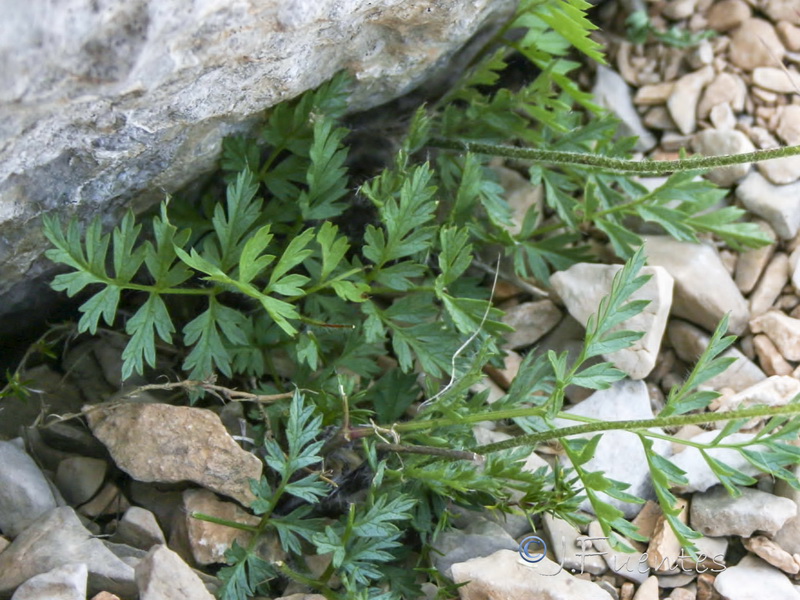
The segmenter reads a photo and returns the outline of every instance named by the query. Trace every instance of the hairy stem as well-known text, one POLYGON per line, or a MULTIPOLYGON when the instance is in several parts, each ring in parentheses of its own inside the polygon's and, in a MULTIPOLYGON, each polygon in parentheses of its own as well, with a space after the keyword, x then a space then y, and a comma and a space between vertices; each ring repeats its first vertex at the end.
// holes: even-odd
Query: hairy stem
POLYGON ((731 155, 686 158, 677 160, 661 161, 645 160, 641 161, 608 157, 596 154, 546 150, 441 138, 433 138, 427 143, 431 146, 442 149, 496 156, 555 165, 575 165, 598 168, 607 171, 645 175, 664 175, 676 172, 714 168, 786 157, 800 155, 800 146, 791 146, 731 155))

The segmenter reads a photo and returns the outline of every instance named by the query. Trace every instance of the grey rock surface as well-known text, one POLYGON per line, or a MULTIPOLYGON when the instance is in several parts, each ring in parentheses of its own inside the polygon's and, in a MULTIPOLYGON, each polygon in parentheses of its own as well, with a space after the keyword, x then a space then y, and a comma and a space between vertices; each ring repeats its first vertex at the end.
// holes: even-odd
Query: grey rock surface
POLYGON ((718 537, 729 535, 737 535, 748 538, 756 531, 772 536, 790 519, 797 515, 797 505, 790 499, 778 496, 752 488, 740 488, 741 496, 733 498, 723 486, 718 486, 706 492, 695 494, 691 504, 690 518, 692 527, 706 535, 718 537))
POLYGON ((633 104, 631 90, 623 78, 616 72, 606 67, 598 65, 596 80, 592 93, 597 104, 609 110, 621 120, 620 134, 626 136, 637 136, 635 150, 646 151, 654 147, 657 141, 653 134, 643 125, 640 117, 633 104))
POLYGON ((57 501, 45 476, 31 457, 14 442, 0 441, 0 531, 7 536, 14 538, 45 513, 56 507, 57 501))
POLYGON ((165 543, 165 537, 158 524, 155 516, 152 512, 140 507, 133 506, 128 509, 120 520, 114 537, 124 543, 139 549, 149 550, 152 546, 165 543))
POLYGON ((86 565, 81 563, 71 563, 54 569, 48 572, 36 575, 25 582, 14 593, 11 600, 86 600, 88 570, 86 565))
POLYGON ((436 539, 433 545, 435 552, 432 556, 435 568, 444 576, 452 579, 451 567, 455 564, 462 563, 471 559, 481 557, 487 557, 500 550, 518 550, 519 544, 498 524, 478 516, 464 530, 454 529, 442 532, 436 539))
POLYGON ((0 555, 0 597, 4 597, 30 578, 68 564, 83 563, 88 567, 88 587, 91 594, 104 590, 123 596, 135 596, 134 570, 110 551, 83 526, 72 508, 61 507, 53 510, 25 530, 0 555))
MULTIPOLYGON (((682 451, 672 457, 672 463, 684 472, 689 484, 680 488, 688 492, 705 491, 720 482, 698 449, 694 447, 685 447, 682 451)), ((731 467, 751 476, 760 473, 758 469, 746 460, 737 450, 729 448, 713 448, 705 451, 710 457, 722 462, 731 467)), ((733 444, 751 440, 755 434, 747 433, 733 433, 725 438, 725 444, 733 444)), ((720 434, 716 431, 705 431, 691 438, 695 443, 708 444, 720 434)), ((758 445, 751 448, 759 452, 765 450, 764 446, 758 445)))
POLYGON ((136 568, 136 580, 139 591, 139 600, 213 600, 214 596, 207 591, 202 581, 179 556, 164 545, 159 545, 153 547, 147 555, 139 563, 136 568))
POLYGON ((800 594, 786 575, 759 558, 752 556, 747 556, 734 567, 730 567, 718 574, 714 582, 714 588, 722 597, 728 600, 760 600, 766 598, 772 598, 784 600, 800 600, 800 594))
POLYGON ((796 182, 785 185, 776 185, 769 182, 763 175, 753 170, 739 184, 736 190, 736 196, 748 210, 760 216, 770 224, 778 236, 783 239, 790 239, 795 236, 800 228, 800 205, 796 200, 800 190, 800 183, 796 182))
POLYGON ((99 5, 87 0, 6 2, 0 30, 0 224, 0 304, 5 312, 29 310, 32 293, 44 287, 35 276, 50 277, 52 266, 41 257, 45 244, 39 221, 42 214, 87 218, 101 214, 106 225, 113 223, 127 206, 140 210, 190 182, 215 165, 223 136, 248 130, 263 110, 320 84, 342 69, 354 75, 352 110, 376 106, 408 92, 438 75, 453 75, 453 56, 463 65, 473 51, 458 52, 468 43, 477 51, 493 28, 508 19, 515 4, 512 0, 375 0, 283 0, 230 2, 214 0, 197 5, 151 0, 110 0, 99 5))

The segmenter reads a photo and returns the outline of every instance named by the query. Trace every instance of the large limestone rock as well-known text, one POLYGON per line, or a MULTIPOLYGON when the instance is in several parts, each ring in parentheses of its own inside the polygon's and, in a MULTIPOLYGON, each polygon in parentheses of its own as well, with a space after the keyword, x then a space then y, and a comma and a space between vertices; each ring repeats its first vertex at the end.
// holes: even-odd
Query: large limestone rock
MULTIPOLYGON (((352 95, 352 110, 364 109, 398 97, 440 73, 454 73, 451 58, 471 40, 470 48, 479 49, 489 31, 507 19, 516 3, 512 0, 266 0, 188 2, 145 0, 67 0, 56 3, 32 0, 6 3, 0 29, 0 303, 0 313, 31 310, 30 300, 41 292, 52 267, 41 257, 45 246, 39 219, 41 214, 77 215, 84 220, 101 213, 107 226, 129 205, 139 210, 183 186, 214 166, 223 136, 249 128, 262 110, 313 88, 344 68, 357 80, 352 95)), ((469 59, 470 50, 458 54, 461 60, 469 59)))

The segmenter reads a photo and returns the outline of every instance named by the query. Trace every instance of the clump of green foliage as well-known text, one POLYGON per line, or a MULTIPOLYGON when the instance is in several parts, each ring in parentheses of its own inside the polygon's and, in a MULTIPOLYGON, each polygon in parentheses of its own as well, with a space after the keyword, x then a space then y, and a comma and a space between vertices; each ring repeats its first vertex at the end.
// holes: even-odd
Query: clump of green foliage
MULTIPOLYGON (((292 396, 251 412, 268 471, 253 487, 258 527, 229 524, 251 532, 251 543, 230 549, 220 598, 234 600, 280 591, 286 579, 305 584, 330 598, 397 598, 418 596, 420 576, 430 574, 431 541, 448 524, 453 506, 535 515, 545 510, 575 522, 577 506, 587 496, 605 532, 641 538, 606 496, 637 502, 620 483, 585 469, 603 430, 625 428, 642 438, 658 498, 681 540, 689 547, 694 533, 677 519, 672 485, 685 482, 682 473, 652 450, 650 427, 712 422, 721 418, 704 410, 716 395, 696 388, 729 364, 718 355, 733 342, 722 324, 692 374, 653 422, 585 423, 556 430, 568 385, 603 390, 625 375, 607 362, 586 366, 589 359, 630 346, 642 333, 611 331, 645 306, 628 298, 645 283, 640 237, 627 225, 631 218, 651 222, 681 241, 712 233, 735 248, 769 241, 733 207, 712 209, 724 193, 690 173, 677 173, 652 192, 628 175, 577 162, 533 163, 528 176, 545 188, 545 214, 527 213, 518 234, 511 231, 512 214, 485 154, 429 151, 451 140, 532 147, 542 151, 627 161, 633 141, 616 137, 616 122, 600 114, 569 76, 579 64, 569 56, 576 49, 602 62, 582 0, 525 0, 514 19, 495 38, 498 48, 479 58, 451 93, 414 114, 389 166, 355 191, 347 172, 347 78, 341 75, 314 91, 271 109, 258 137, 226 140, 221 167, 227 186, 225 198, 190 216, 165 201, 145 232, 131 213, 108 235, 96 220, 83 232, 75 221, 64 230, 55 219, 45 219, 45 233, 54 246, 47 256, 70 268, 52 283, 72 296, 90 286, 94 293, 82 306, 78 331, 94 334, 100 326, 118 324, 122 298, 133 312, 125 321, 124 378, 156 366, 158 340, 182 350, 184 370, 192 381, 222 376, 233 385, 255 380, 257 393, 292 396), (491 301, 493 274, 474 269, 478 256, 503 256, 498 275, 516 281, 531 278, 546 286, 550 273, 593 258, 591 240, 604 237, 625 264, 589 326, 580 356, 529 353, 508 392, 489 407, 486 393, 471 393, 487 365, 500 365, 502 335, 509 330, 491 301), (521 467, 536 443, 559 440, 573 466, 528 472, 521 467), (515 91, 495 86, 512 52, 524 54, 539 75, 515 91), (516 425, 519 437, 476 448, 471 426, 485 420, 516 425), (258 550, 263 535, 277 535, 289 558, 269 563, 258 550), (314 576, 300 556, 331 553, 330 568, 314 576), (359 233, 345 227, 354 211, 371 211, 371 222, 359 233), (565 435, 599 432, 589 440, 565 435), (353 208, 354 193, 367 205, 353 208)), ((785 466, 797 460, 797 449, 787 443, 800 425, 794 406, 727 413, 730 424, 709 447, 734 447, 761 470, 798 485, 785 466), (774 415, 752 444, 726 445, 726 437, 756 415, 774 415)), ((704 454, 712 469, 729 488, 753 480, 704 454)))

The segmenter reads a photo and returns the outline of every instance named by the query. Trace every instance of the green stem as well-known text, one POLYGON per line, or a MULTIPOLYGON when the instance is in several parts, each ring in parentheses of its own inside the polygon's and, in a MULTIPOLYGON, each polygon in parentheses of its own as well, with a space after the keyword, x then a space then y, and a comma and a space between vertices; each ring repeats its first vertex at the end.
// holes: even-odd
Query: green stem
POLYGON ((195 519, 204 521, 236 529, 253 533, 257 533, 259 528, 252 526, 202 513, 192 512, 190 516, 195 519))
POLYGON ((443 149, 482 154, 557 165, 575 165, 599 168, 606 171, 647 175, 663 175, 675 172, 714 168, 746 163, 762 161, 793 156, 800 154, 800 146, 791 146, 731 155, 686 158, 677 160, 661 161, 645 160, 641 161, 617 158, 585 153, 546 150, 442 138, 434 138, 427 142, 430 146, 443 149))

